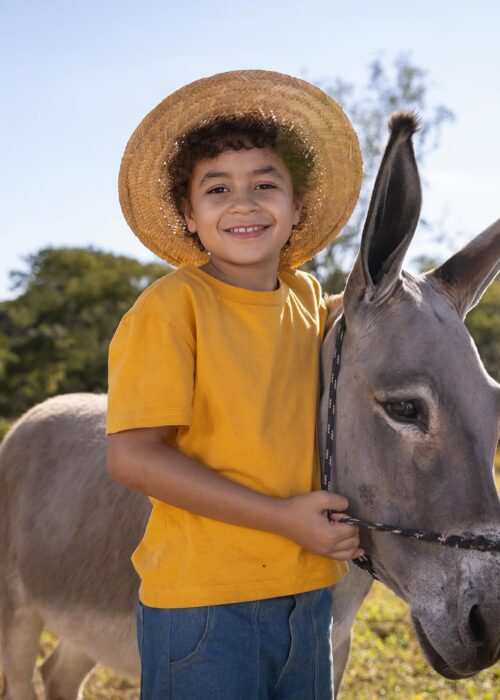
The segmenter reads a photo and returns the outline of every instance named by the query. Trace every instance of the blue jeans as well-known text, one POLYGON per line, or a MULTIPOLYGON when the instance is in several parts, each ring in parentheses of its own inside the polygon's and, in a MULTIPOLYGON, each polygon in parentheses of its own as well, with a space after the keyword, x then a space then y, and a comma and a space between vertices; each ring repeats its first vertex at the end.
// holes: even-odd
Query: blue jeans
POLYGON ((201 607, 172 609, 151 608, 139 602, 137 608, 137 633, 141 662, 141 700, 330 700, 333 696, 333 666, 330 635, 331 623, 332 593, 327 587, 315 591, 257 601, 201 607))

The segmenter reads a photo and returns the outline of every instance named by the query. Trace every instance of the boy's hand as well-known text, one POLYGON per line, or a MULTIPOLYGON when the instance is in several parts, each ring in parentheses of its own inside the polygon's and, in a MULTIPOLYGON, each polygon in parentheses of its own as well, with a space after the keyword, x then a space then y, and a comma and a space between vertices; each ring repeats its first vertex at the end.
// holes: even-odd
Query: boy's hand
POLYGON ((134 429, 110 435, 107 440, 108 467, 112 476, 123 484, 177 507, 212 519, 279 534, 316 553, 332 559, 349 560, 360 555, 357 527, 337 522, 349 504, 344 497, 323 490, 288 498, 266 495, 248 488, 220 475, 167 444, 168 437, 172 428, 167 425, 156 428, 134 429), (326 510, 332 510, 332 523, 328 519, 326 510))
POLYGON ((283 500, 283 515, 282 520, 283 528, 280 533, 310 551, 329 558, 340 560, 349 560, 356 558, 364 553, 359 546, 359 528, 353 525, 343 524, 338 522, 345 514, 337 512, 345 510, 348 506, 348 501, 343 496, 325 491, 315 491, 310 493, 293 497, 283 500), (337 511, 332 514, 332 521, 328 520, 326 510, 337 511))

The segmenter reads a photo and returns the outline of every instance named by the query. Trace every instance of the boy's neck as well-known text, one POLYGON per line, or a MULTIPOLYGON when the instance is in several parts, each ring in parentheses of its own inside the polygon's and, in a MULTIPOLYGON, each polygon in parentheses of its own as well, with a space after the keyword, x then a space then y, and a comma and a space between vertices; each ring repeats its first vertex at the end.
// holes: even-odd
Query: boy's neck
POLYGON ((278 266, 255 267, 238 265, 239 266, 232 265, 223 261, 210 259, 207 263, 200 267, 203 271, 224 282, 231 285, 256 291, 273 291, 279 288, 278 273, 278 266))

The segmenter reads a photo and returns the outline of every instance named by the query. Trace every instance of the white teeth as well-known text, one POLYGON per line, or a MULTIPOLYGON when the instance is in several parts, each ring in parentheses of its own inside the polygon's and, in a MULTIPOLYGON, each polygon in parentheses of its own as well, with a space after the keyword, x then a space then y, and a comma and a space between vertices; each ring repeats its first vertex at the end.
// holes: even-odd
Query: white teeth
POLYGON ((265 226, 260 225, 260 226, 238 227, 227 229, 231 232, 236 233, 242 233, 259 231, 265 228, 265 226))

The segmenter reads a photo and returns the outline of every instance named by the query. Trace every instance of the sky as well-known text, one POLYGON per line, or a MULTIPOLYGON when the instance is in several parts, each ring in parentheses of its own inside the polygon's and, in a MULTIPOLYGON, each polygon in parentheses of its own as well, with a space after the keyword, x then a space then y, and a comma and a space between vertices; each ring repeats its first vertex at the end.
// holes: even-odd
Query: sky
MULTIPOLYGON (((0 0, 0 77, 2 105, 0 112, 0 300, 14 296, 9 283, 9 270, 26 269, 25 256, 47 246, 89 246, 147 261, 156 259, 127 228, 118 204, 117 181, 120 159, 129 136, 146 113, 172 91, 193 80, 226 70, 254 68, 274 70, 319 82, 338 78, 360 85, 366 83, 368 63, 380 56, 389 66, 402 51, 428 73, 429 101, 447 106, 456 114, 454 123, 445 125, 438 150, 426 160, 423 217, 443 224, 455 249, 500 217, 500 82, 497 75, 500 64, 500 3, 493 0, 403 3, 392 0, 310 0, 298 3, 293 0, 209 1, 97 0, 14 0, 0 0)), ((430 242, 417 234, 413 252, 425 253, 430 242)))

